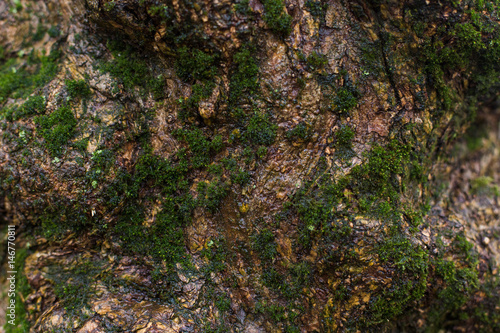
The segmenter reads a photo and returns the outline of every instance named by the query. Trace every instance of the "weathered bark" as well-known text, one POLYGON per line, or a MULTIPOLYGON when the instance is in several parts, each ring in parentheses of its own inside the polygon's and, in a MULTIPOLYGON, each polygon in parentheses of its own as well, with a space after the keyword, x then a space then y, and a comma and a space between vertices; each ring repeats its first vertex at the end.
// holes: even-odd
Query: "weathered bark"
POLYGON ((499 86, 500 52, 499 9, 495 2, 358 0, 354 1, 251 0, 245 1, 64 0, 0 2, 0 82, 0 136, 0 207, 6 224, 17 225, 18 240, 19 296, 28 311, 17 318, 33 332, 185 332, 212 332, 459 331, 500 330, 497 284, 498 236, 498 149, 486 148, 499 142, 494 134, 482 139, 482 148, 470 151, 477 133, 470 131, 468 152, 452 156, 449 148, 477 116, 486 133, 494 133, 498 119, 493 103, 499 86))

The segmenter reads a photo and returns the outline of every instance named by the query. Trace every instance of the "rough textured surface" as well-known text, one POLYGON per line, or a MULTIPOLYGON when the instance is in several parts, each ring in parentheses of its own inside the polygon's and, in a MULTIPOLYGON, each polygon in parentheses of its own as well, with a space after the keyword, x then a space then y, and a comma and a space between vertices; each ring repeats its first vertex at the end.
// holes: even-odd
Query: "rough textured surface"
POLYGON ((0 110, 0 208, 5 224, 17 224, 20 236, 20 301, 26 305, 17 327, 6 326, 8 332, 95 332, 197 332, 472 331, 499 330, 498 259, 498 118, 493 104, 499 84, 500 56, 499 8, 495 1, 295 1, 268 0, 232 1, 70 0, 64 1, 0 1, 0 110), (475 118, 476 124, 456 146, 452 146, 475 118))

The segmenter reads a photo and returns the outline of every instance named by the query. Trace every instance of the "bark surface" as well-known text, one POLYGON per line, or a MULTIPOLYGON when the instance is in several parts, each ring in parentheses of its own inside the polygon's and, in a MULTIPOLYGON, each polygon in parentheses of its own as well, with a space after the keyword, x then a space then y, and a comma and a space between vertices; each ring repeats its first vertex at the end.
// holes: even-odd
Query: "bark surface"
MULTIPOLYGON (((70 0, 50 1, 4 0, 0 2, 0 216, 5 243, 8 225, 17 225, 18 315, 16 326, 5 325, 6 332, 426 332, 500 331, 498 272, 499 253, 499 115, 495 103, 500 82, 500 6, 497 1, 281 0, 202 1, 174 0, 70 0)), ((2 243, 3 271, 8 260, 2 243)))

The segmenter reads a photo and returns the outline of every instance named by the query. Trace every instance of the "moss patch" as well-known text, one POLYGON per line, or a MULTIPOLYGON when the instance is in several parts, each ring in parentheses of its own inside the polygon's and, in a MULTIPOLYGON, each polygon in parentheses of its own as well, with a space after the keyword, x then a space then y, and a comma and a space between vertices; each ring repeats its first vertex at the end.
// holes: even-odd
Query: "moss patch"
POLYGON ((286 12, 284 2, 281 0, 263 0, 264 8, 265 12, 263 18, 266 23, 271 30, 277 34, 285 37, 289 35, 291 31, 291 27, 292 17, 286 12))
POLYGON ((63 148, 74 135, 77 122, 72 111, 67 105, 56 110, 49 115, 39 116, 35 118, 35 123, 38 127, 41 135, 45 140, 48 149, 52 155, 61 155, 63 151, 63 148))
POLYGON ((27 59, 18 59, 12 58, 8 60, 0 66, 0 103, 3 103, 8 97, 17 98, 24 98, 33 92, 33 90, 44 85, 54 77, 58 70, 58 65, 61 54, 57 50, 53 49, 49 56, 39 55, 32 51, 29 55, 27 59))

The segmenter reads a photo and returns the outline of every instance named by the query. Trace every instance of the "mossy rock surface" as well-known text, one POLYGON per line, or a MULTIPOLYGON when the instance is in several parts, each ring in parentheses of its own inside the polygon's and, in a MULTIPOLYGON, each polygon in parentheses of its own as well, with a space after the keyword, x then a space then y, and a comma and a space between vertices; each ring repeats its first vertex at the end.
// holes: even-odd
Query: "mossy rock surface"
POLYGON ((17 259, 19 289, 17 326, 5 325, 7 332, 129 331, 134 332, 283 332, 498 331, 498 250, 498 166, 496 155, 498 114, 492 111, 499 87, 500 56, 499 4, 495 1, 406 1, 284 1, 278 0, 226 2, 176 1, 21 1, 0 13, 0 27, 9 27, 0 47, 0 224, 16 224, 20 248, 17 259))

